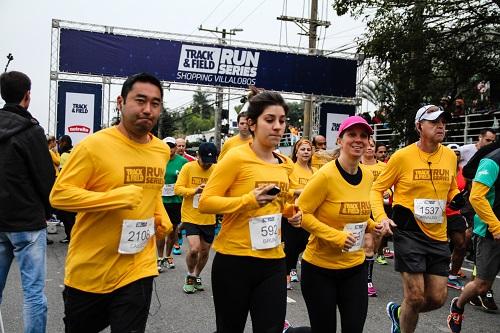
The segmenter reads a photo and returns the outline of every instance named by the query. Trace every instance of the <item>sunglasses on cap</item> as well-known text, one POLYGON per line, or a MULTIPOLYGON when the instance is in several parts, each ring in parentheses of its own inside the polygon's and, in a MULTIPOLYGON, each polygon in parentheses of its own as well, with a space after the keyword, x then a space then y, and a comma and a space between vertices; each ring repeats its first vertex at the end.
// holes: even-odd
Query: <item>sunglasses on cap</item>
MULTIPOLYGON (((440 106, 431 105, 421 114, 417 121, 419 123, 426 114, 431 114, 435 112, 444 112, 444 109, 440 106)), ((428 120, 430 121, 435 122, 439 117, 433 120, 428 120)), ((423 120, 427 120, 428 119, 425 119, 423 120)))

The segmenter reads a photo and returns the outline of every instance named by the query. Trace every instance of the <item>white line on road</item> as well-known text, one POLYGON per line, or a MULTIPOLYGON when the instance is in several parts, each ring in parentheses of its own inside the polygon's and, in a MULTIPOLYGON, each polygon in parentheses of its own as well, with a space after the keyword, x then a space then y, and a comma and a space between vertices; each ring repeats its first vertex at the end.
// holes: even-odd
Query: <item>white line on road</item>
POLYGON ((297 302, 293 299, 287 296, 287 303, 295 303, 297 302))

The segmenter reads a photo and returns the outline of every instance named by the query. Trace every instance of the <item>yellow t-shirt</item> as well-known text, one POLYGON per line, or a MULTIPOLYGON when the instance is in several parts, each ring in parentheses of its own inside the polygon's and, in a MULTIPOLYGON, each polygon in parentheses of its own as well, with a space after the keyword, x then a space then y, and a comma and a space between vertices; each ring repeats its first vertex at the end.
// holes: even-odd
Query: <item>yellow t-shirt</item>
POLYGON ((264 258, 281 258, 285 257, 282 245, 269 249, 257 250, 252 249, 250 233, 250 218, 281 213, 284 207, 289 186, 288 178, 294 163, 285 155, 276 154, 283 163, 275 164, 266 163, 256 156, 249 143, 232 149, 223 160, 218 162, 212 174, 209 178, 200 200, 199 209, 203 213, 215 214, 220 213, 224 214, 221 230, 214 242, 213 246, 216 251, 223 254, 264 258), (263 207, 259 206, 253 193, 253 189, 270 184, 275 184, 280 187, 281 192, 275 200, 263 207))
MULTIPOLYGON (((456 156, 450 148, 440 145, 436 153, 430 154, 424 152, 414 143, 396 152, 390 159, 385 170, 379 176, 373 185, 370 197, 374 219, 378 222, 387 217, 383 207, 383 192, 394 185, 393 206, 400 205, 409 209, 413 212, 415 199, 436 199, 448 202, 459 192, 456 182, 456 167, 457 163, 456 156)), ((442 214, 442 223, 424 223, 416 218, 417 224, 428 237, 440 241, 447 241, 445 203, 440 209, 442 214)))
POLYGON ((218 161, 219 161, 226 155, 229 150, 233 148, 244 144, 251 143, 253 142, 253 138, 254 137, 250 136, 245 140, 243 140, 239 134, 234 136, 227 139, 224 143, 221 149, 221 151, 218 157, 218 161))
POLYGON ((374 179, 373 181, 375 181, 385 168, 386 168, 387 164, 383 162, 377 160, 375 164, 363 164, 364 167, 372 172, 374 179))
POLYGON ((294 200, 294 194, 295 190, 299 189, 303 189, 313 175, 317 170, 317 169, 313 167, 310 169, 306 169, 296 162, 293 166, 293 170, 289 177, 289 196, 290 200, 294 200))
POLYGON ((200 194, 198 194, 195 200, 195 192, 197 187, 202 184, 206 184, 209 177, 216 165, 212 165, 209 169, 205 170, 199 165, 198 161, 192 161, 183 166, 179 174, 174 188, 175 194, 183 197, 181 212, 183 222, 187 222, 199 225, 211 225, 215 224, 215 214, 203 214, 192 204, 196 201, 199 200, 200 194))
POLYGON ((122 254, 118 252, 124 220, 141 220, 154 218, 156 233, 164 235, 173 229, 161 200, 161 190, 164 182, 163 178, 169 155, 169 148, 162 141, 151 135, 151 141, 146 144, 138 144, 121 134, 115 126, 88 136, 72 151, 53 188, 50 197, 51 204, 55 207, 67 211, 74 211, 78 213, 69 245, 65 268, 65 285, 88 292, 97 293, 108 293, 142 278, 157 275, 155 237, 150 237, 144 249, 137 254, 122 254), (139 206, 131 210, 131 202, 142 196, 139 206))
POLYGON ((319 150, 315 152, 314 152, 311 159, 311 166, 319 170, 321 167, 333 159, 333 157, 328 151, 324 150, 319 150))
POLYGON ((362 179, 358 185, 352 185, 344 179, 336 165, 335 161, 330 161, 314 174, 305 187, 303 192, 299 197, 298 204, 303 213, 302 227, 310 233, 309 241, 303 256, 304 260, 317 266, 329 269, 344 269, 353 267, 363 263, 366 258, 362 246, 358 251, 348 252, 341 252, 347 238, 347 233, 343 231, 346 224, 367 222, 367 231, 373 230, 375 223, 370 218, 371 208, 370 210, 369 194, 373 179, 372 173, 361 165, 362 179))

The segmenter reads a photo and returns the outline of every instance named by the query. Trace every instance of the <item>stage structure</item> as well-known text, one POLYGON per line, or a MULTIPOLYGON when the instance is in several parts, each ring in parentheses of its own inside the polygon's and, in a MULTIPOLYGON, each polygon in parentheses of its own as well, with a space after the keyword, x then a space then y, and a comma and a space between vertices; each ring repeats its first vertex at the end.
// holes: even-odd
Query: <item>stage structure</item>
POLYGON ((50 74, 49 133, 71 135, 71 129, 79 131, 80 140, 84 129, 87 134, 96 131, 102 126, 108 126, 116 110, 112 91, 119 87, 128 76, 140 72, 148 72, 157 76, 166 90, 195 91, 199 86, 214 92, 223 88, 228 101, 232 95, 242 96, 250 85, 283 93, 287 99, 304 100, 304 96, 312 96, 317 106, 313 113, 311 133, 316 134, 327 131, 321 104, 338 105, 337 109, 343 115, 348 108, 350 114, 360 103, 360 98, 356 98, 360 69, 356 56, 352 54, 337 54, 319 49, 316 55, 310 55, 308 48, 294 48, 246 41, 226 40, 222 43, 221 39, 106 26, 64 21, 53 19, 52 24, 50 74), (69 125, 68 119, 76 119, 72 113, 86 114, 93 126, 79 127, 78 120, 69 125), (90 101, 94 112, 91 120, 88 107, 90 101), (72 104, 66 101, 77 98, 72 104))

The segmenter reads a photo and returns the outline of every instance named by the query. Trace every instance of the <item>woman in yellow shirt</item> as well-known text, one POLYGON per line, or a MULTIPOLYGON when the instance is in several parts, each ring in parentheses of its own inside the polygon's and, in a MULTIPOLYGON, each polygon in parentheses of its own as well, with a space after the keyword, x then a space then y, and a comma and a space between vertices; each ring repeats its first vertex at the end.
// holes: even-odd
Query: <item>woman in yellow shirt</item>
POLYGON ((362 333, 367 314, 368 298, 366 290, 367 282, 367 272, 364 264, 365 256, 363 249, 364 234, 373 230, 382 231, 382 226, 375 223, 370 217, 371 213, 369 195, 373 179, 372 173, 359 163, 368 144, 368 140, 373 131, 366 121, 357 115, 343 121, 340 127, 337 143, 340 147, 339 159, 326 163, 308 182, 298 200, 299 207, 303 213, 302 227, 311 233, 307 246, 302 258, 302 267, 301 284, 303 296, 307 306, 312 332, 336 332, 336 309, 338 305, 340 313, 342 332, 362 333))
MULTIPOLYGON (((293 147, 292 159, 294 163, 293 170, 289 177, 290 184, 289 195, 289 201, 292 203, 291 208, 295 207, 295 203, 303 189, 313 174, 318 169, 311 167, 312 150, 312 143, 306 139, 300 139, 293 147)), ((296 228, 290 225, 285 217, 282 224, 283 236, 285 247, 286 262, 287 268, 287 289, 292 289, 291 282, 297 282, 299 281, 296 269, 298 257, 305 250, 309 237, 309 233, 305 230, 301 228, 296 228)))
MULTIPOLYGON (((232 148, 218 164, 208 180, 199 202, 199 212, 207 214, 224 213, 221 230, 213 245, 216 252, 212 267, 212 285, 218 333, 243 333, 249 310, 251 315, 253 332, 281 333, 285 319, 286 305, 286 287, 285 280, 286 272, 285 257, 281 243, 281 218, 287 195, 289 184, 288 177, 292 170, 293 164, 290 159, 273 151, 283 135, 288 107, 279 93, 264 91, 253 97, 249 103, 247 120, 254 142, 232 148)), ((297 213, 289 222, 300 226, 301 214, 297 213)))

